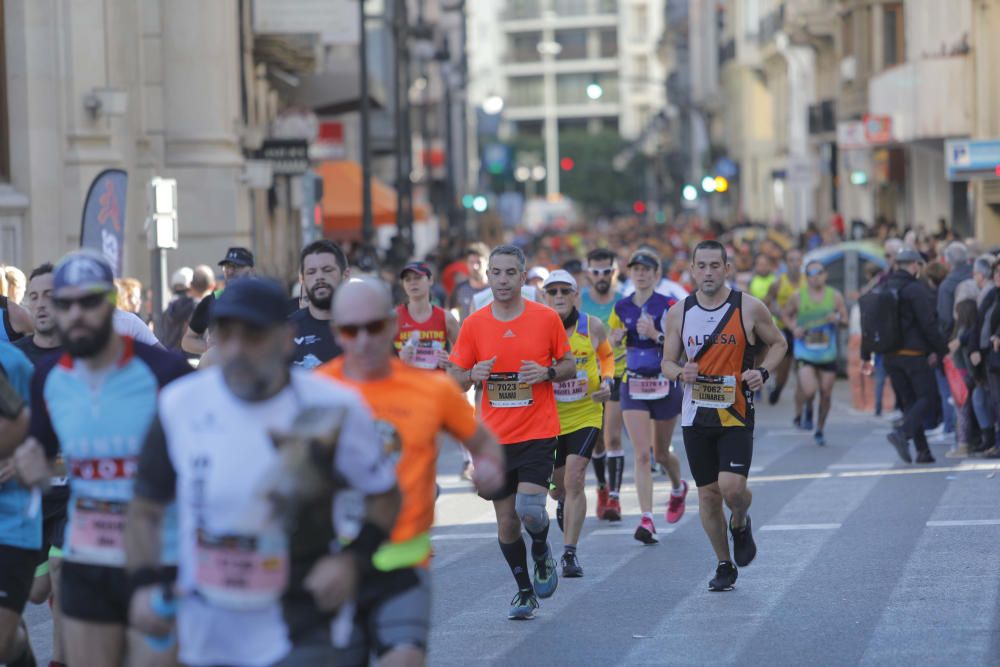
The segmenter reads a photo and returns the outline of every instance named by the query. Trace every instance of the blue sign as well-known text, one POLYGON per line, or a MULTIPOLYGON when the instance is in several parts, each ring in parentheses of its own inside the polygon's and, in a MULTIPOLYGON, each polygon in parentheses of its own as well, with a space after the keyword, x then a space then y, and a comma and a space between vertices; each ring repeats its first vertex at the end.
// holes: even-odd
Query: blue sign
POLYGON ((1000 179, 1000 140, 947 140, 945 147, 945 158, 946 176, 949 181, 959 181, 977 178, 982 179, 1000 179))
POLYGON ((510 148, 505 144, 494 143, 485 145, 483 153, 483 161, 488 172, 492 174, 497 175, 504 173, 508 170, 510 163, 510 148))
POLYGON ((729 180, 734 180, 738 173, 738 165, 731 159, 723 157, 718 159, 714 167, 714 174, 725 178, 729 180))
POLYGON ((81 247, 94 249, 104 255, 111 265, 117 278, 122 275, 123 263, 127 184, 128 178, 126 171, 118 169, 107 169, 98 174, 90 186, 84 205, 81 230, 81 247))

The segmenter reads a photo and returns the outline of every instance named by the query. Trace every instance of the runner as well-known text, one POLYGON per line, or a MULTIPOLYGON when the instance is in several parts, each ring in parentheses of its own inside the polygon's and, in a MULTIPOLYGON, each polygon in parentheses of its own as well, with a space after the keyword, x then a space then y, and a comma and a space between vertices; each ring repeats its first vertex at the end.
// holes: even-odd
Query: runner
POLYGON ((578 311, 576 307, 577 283, 569 272, 560 269, 552 272, 542 285, 547 305, 558 313, 562 319, 576 363, 576 376, 568 380, 555 384, 554 389, 561 429, 556 449, 552 496, 557 502, 557 520, 564 533, 564 552, 561 560, 563 576, 569 578, 584 576, 577 555, 577 545, 586 513, 585 478, 592 451, 599 437, 603 417, 602 405, 610 395, 614 372, 614 356, 603 326, 599 319, 578 311))
POLYGON ((468 276, 466 281, 460 283, 455 289, 451 296, 450 307, 460 323, 463 322, 473 311, 473 301, 475 294, 488 287, 486 272, 489 249, 484 243, 475 243, 466 248, 465 254, 468 270, 468 276))
POLYGON ((296 311, 288 318, 295 328, 293 364, 311 370, 338 356, 342 352, 334 339, 331 329, 331 305, 334 294, 341 283, 349 274, 347 258, 339 246, 328 240, 317 240, 307 245, 300 253, 300 280, 308 306, 296 311))
POLYGON ((664 323, 668 311, 678 301, 653 291, 661 266, 660 259, 648 250, 640 250, 633 253, 628 262, 630 277, 636 288, 635 294, 617 301, 610 322, 612 343, 625 342, 627 371, 621 387, 621 405, 625 424, 633 444, 635 479, 641 519, 634 535, 635 539, 648 545, 658 543, 653 516, 651 454, 666 471, 671 481, 672 489, 665 515, 667 523, 677 523, 685 512, 688 483, 680 477, 680 461, 671 451, 671 442, 676 420, 681 410, 681 395, 676 385, 660 373, 664 334, 664 323))
POLYGON ((803 287, 789 299, 784 311, 784 321, 794 323, 794 355, 797 365, 798 389, 796 393, 796 420, 801 417, 804 405, 810 403, 819 389, 819 411, 814 438, 818 446, 825 445, 824 429, 831 404, 833 387, 836 379, 839 329, 847 326, 848 320, 844 298, 838 290, 827 285, 827 271, 820 261, 812 261, 806 267, 807 286, 803 287))
POLYGON ((803 259, 802 252, 795 247, 786 252, 785 261, 786 270, 772 283, 766 302, 778 318, 778 324, 786 340, 788 351, 785 358, 776 370, 774 386, 768 397, 769 404, 774 405, 778 403, 793 364, 793 349, 794 337, 792 333, 795 324, 784 318, 785 307, 791 297, 806 285, 806 279, 801 270, 803 259))
POLYGON ((417 368, 428 369, 446 369, 448 353, 457 338, 459 326, 454 317, 442 308, 432 305, 430 299, 432 272, 424 262, 412 262, 403 267, 399 274, 400 280, 407 297, 407 302, 396 308, 398 330, 394 342, 395 348, 404 362, 417 368))
MULTIPOLYGON (((475 420, 474 411, 452 380, 444 374, 428 373, 394 358, 389 343, 396 336, 397 322, 388 288, 381 281, 350 282, 339 289, 334 301, 337 336, 345 355, 320 368, 319 373, 343 381, 358 389, 374 411, 386 451, 398 463, 396 467, 402 498, 402 506, 391 534, 391 544, 384 545, 374 556, 374 571, 362 583, 351 644, 336 655, 336 665, 367 665, 369 654, 376 653, 380 664, 422 665, 426 656, 430 618, 429 562, 431 550, 430 531, 434 516, 436 464, 438 456, 437 435, 446 433, 462 443, 476 456, 476 483, 483 492, 496 492, 504 483, 502 451, 493 436, 475 420)), ((427 284, 426 274, 415 269, 404 269, 404 282, 412 304, 418 276, 427 284)))
POLYGON ((13 395, 4 392, 0 400, 0 663, 13 667, 32 667, 36 664, 22 616, 32 585, 32 574, 38 561, 38 555, 42 542, 42 529, 40 516, 31 517, 29 492, 14 476, 14 466, 9 454, 24 440, 27 433, 31 384, 33 369, 27 357, 8 342, 0 342, 0 381, 13 395))
MULTIPOLYGON (((613 348, 615 359, 614 377, 609 398, 604 405, 603 438, 599 439, 592 461, 598 483, 596 513, 598 519, 619 521, 622 515, 619 497, 624 468, 624 453, 621 439, 623 424, 620 401, 620 388, 626 364, 626 350, 623 342, 613 348), (605 460, 607 464, 607 480, 605 476, 605 460)), ((605 247, 590 252, 587 257, 587 274, 590 285, 582 290, 580 296, 581 311, 600 320, 608 333, 610 329, 610 319, 620 295, 616 254, 605 247)))
POLYGON ((732 512, 729 523, 736 565, 742 567, 750 564, 757 553, 748 512, 753 497, 746 484, 752 460, 754 418, 753 393, 759 390, 785 354, 785 338, 774 324, 769 310, 760 300, 725 286, 725 279, 730 267, 724 247, 714 240, 700 242, 692 253, 692 273, 697 291, 685 300, 684 306, 668 313, 663 365, 664 375, 685 382, 682 426, 688 462, 697 485, 701 520, 718 560, 716 574, 709 584, 710 591, 727 591, 733 588, 739 572, 731 560, 723 505, 723 499, 732 512), (762 366, 752 369, 753 349, 758 340, 768 348, 762 366), (683 355, 687 360, 683 367, 679 362, 683 355))
POLYGON ((129 509, 127 539, 128 562, 133 589, 131 616, 134 626, 159 639, 174 633, 174 624, 156 609, 176 592, 176 633, 184 665, 332 665, 331 612, 349 600, 375 549, 383 542, 398 510, 399 498, 391 466, 375 443, 377 435, 370 413, 355 394, 287 364, 295 328, 286 320, 286 297, 280 285, 268 280, 246 278, 228 287, 213 307, 212 321, 219 364, 170 387, 161 395, 159 419, 151 427, 139 459, 135 498, 129 509), (366 495, 367 512, 363 528, 352 546, 334 555, 333 493, 341 483, 366 495), (177 589, 158 584, 163 561, 158 557, 157 539, 167 506, 177 498, 179 545, 177 589))
POLYGON ((6 294, 0 294, 0 321, 2 325, 0 329, 0 342, 15 342, 26 334, 31 332, 31 316, 27 309, 9 299, 6 294))
MULTIPOLYGON (((210 345, 208 333, 208 329, 212 305, 221 293, 223 289, 216 289, 201 300, 194 310, 186 332, 180 345, 184 351, 192 354, 201 355, 205 353, 210 345)), ((232 247, 227 250, 226 256, 217 264, 222 268, 225 284, 229 285, 235 279, 255 275, 254 256, 250 250, 242 247, 232 247)))
MULTIPOLYGON (((142 440, 154 417, 157 392, 162 386, 192 370, 179 356, 119 335, 112 327, 115 293, 111 266, 102 255, 86 249, 69 254, 56 267, 53 279, 52 302, 57 328, 66 352, 61 356, 45 358, 36 370, 32 385, 32 412, 30 437, 14 457, 20 478, 29 486, 45 487, 54 473, 50 463, 61 453, 65 459, 70 486, 69 521, 66 528, 61 583, 64 649, 75 667, 120 665, 127 654, 136 664, 161 665, 175 662, 171 652, 155 654, 136 636, 127 637, 128 587, 124 569, 124 510, 131 499, 135 466, 142 440)), ((174 563, 174 525, 170 520, 163 527, 163 562, 174 563)))
POLYGON ((493 502, 497 517, 500 548, 519 587, 508 614, 510 619, 532 619, 539 602, 536 597, 548 598, 555 592, 558 582, 556 564, 547 541, 549 521, 545 503, 552 474, 555 445, 560 428, 552 384, 575 377, 576 365, 559 315, 547 307, 524 299, 520 293, 526 277, 524 253, 515 246, 504 245, 493 249, 489 260, 488 280, 495 299, 491 306, 470 315, 463 325, 450 359, 452 374, 466 391, 474 383, 485 385, 482 407, 483 421, 505 448, 507 474, 505 486, 497 493, 479 495, 493 502), (533 587, 527 568, 527 553, 521 533, 522 523, 530 536, 535 575, 533 587))

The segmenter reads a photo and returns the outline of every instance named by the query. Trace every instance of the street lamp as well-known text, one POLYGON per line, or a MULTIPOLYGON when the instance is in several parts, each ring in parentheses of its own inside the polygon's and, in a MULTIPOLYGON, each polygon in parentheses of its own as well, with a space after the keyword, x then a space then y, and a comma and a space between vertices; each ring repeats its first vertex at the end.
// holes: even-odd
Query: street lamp
POLYGON ((589 99, 596 101, 602 97, 604 93, 602 86, 595 82, 588 85, 586 89, 586 93, 589 99))
POLYGON ((504 99, 498 95, 491 95, 484 100, 482 104, 482 111, 488 115, 498 115, 503 111, 505 104, 504 99))

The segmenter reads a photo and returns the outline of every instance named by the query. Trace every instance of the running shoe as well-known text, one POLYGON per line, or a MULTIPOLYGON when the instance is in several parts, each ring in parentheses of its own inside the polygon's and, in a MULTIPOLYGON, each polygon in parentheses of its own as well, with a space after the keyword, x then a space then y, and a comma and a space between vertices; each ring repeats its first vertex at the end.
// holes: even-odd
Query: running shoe
POLYGON ((551 548, 547 546, 545 556, 539 560, 535 560, 534 567, 534 580, 533 584, 535 593, 541 598, 545 599, 552 596, 556 589, 558 584, 558 576, 556 566, 556 562, 553 557, 551 552, 551 548))
POLYGON ((741 528, 737 529, 732 526, 732 517, 730 517, 730 522, 729 527, 733 538, 734 552, 734 559, 737 565, 744 567, 750 564, 756 556, 757 550, 752 534, 751 519, 748 513, 746 517, 746 524, 741 528))
POLYGON ((621 520, 622 512, 619 498, 615 497, 609 497, 603 516, 604 519, 613 522, 617 522, 621 520))
POLYGON ((605 514, 608 504, 609 495, 606 487, 599 487, 597 490, 597 501, 595 510, 595 514, 598 519, 606 519, 605 514))
POLYGON ((469 482, 473 482, 473 467, 472 463, 467 461, 463 465, 462 469, 459 476, 461 480, 469 482))
POLYGON ((928 464, 935 463, 936 461, 929 449, 927 449, 918 453, 916 457, 915 462, 919 464, 928 464))
POLYGON ((534 619, 534 610, 539 607, 539 602, 534 592, 530 590, 520 591, 512 599, 508 618, 512 620, 529 620, 534 619))
POLYGON ((769 405, 775 405, 779 402, 782 390, 783 389, 776 388, 769 393, 768 400, 769 405))
POLYGON ((557 523, 560 531, 564 532, 564 504, 563 500, 557 501, 556 513, 557 523))
POLYGON ((801 429, 802 427, 802 419, 800 415, 797 415, 793 420, 793 424, 796 428, 801 429))
POLYGON ((583 576, 583 570, 577 558, 576 552, 570 552, 568 551, 563 554, 561 561, 562 567, 562 576, 565 578, 578 578, 583 576))
POLYGON ((822 431, 818 430, 814 434, 814 440, 818 446, 825 446, 826 444, 825 437, 822 431))
POLYGON ((902 460, 907 463, 912 463, 912 459, 908 449, 908 442, 906 436, 899 431, 894 429, 887 436, 888 441, 895 449, 902 460))
POLYGON ((689 489, 687 481, 682 479, 682 494, 678 495, 670 494, 665 516, 667 522, 671 524, 677 523, 684 515, 686 507, 686 496, 689 489))
POLYGON ((738 571, 731 561, 720 561, 718 564, 715 577, 709 583, 709 590, 713 592, 724 592, 733 590, 736 581, 738 576, 738 571))
POLYGON ((634 537, 636 540, 648 545, 658 544, 658 540, 655 536, 656 532, 655 526, 650 518, 643 517, 635 532, 634 537))
POLYGON ((813 430, 814 425, 812 415, 808 413, 802 418, 801 425, 802 430, 808 431, 813 430))

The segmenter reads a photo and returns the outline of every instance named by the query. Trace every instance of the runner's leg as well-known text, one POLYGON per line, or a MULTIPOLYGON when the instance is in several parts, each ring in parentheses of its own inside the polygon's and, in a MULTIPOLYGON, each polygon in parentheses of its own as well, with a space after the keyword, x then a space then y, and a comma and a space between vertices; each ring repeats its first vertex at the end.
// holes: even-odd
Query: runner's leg
POLYGON ((63 637, 66 654, 71 657, 73 667, 105 667, 123 664, 126 646, 126 627, 113 623, 94 623, 63 616, 63 637))
POLYGON ((586 497, 584 491, 588 458, 574 454, 569 454, 565 468, 565 491, 564 514, 564 545, 576 548, 586 513, 586 497))
POLYGON ((708 485, 698 487, 699 513, 703 528, 709 539, 718 561, 731 561, 730 549, 725 516, 723 508, 723 496, 718 481, 708 485))
POLYGON ((652 508, 652 475, 650 465, 650 452, 652 447, 653 427, 648 411, 639 410, 624 410, 623 419, 632 441, 634 454, 634 474, 640 511, 651 516, 652 508))
POLYGON ((607 453, 608 483, 609 497, 618 500, 623 476, 624 460, 624 454, 622 443, 623 418, 620 403, 616 401, 610 401, 605 404, 603 438, 604 445, 607 453))
POLYGON ((819 413, 817 427, 818 431, 823 431, 831 405, 832 399, 832 393, 836 378, 836 373, 827 371, 819 373, 819 378, 820 382, 819 387, 820 398, 819 405, 819 413))
POLYGON ((798 377, 799 395, 802 405, 807 404, 812 402, 818 389, 819 384, 818 371, 813 365, 803 363, 798 370, 798 377))
POLYGON ((529 571, 527 565, 527 552, 521 532, 521 523, 515 509, 515 496, 511 495, 505 498, 493 501, 498 527, 498 539, 501 550, 521 591, 531 590, 532 586, 529 571))
POLYGON ((51 604, 51 610, 53 625, 53 642, 52 661, 62 663, 68 663, 67 656, 65 649, 62 630, 63 618, 61 608, 58 602, 61 589, 61 575, 63 563, 62 557, 53 555, 62 551, 50 551, 49 564, 53 604, 51 604))
POLYGON ((732 512, 732 526, 738 529, 746 523, 746 516, 752 501, 752 493, 747 485, 747 478, 738 474, 727 472, 720 472, 718 484, 721 495, 732 512))
POLYGON ((5 664, 22 658, 29 646, 27 633, 21 623, 21 615, 5 608, 0 608, 0 663, 5 664))
POLYGON ((653 429, 656 461, 664 467, 671 481, 672 487, 675 491, 681 489, 682 483, 679 458, 671 452, 672 437, 677 423, 677 417, 667 420, 653 420, 652 425, 653 429))

